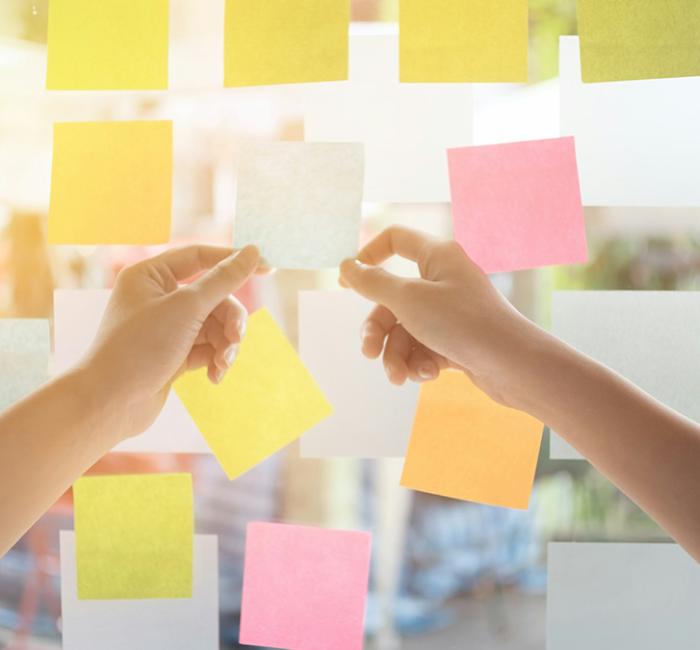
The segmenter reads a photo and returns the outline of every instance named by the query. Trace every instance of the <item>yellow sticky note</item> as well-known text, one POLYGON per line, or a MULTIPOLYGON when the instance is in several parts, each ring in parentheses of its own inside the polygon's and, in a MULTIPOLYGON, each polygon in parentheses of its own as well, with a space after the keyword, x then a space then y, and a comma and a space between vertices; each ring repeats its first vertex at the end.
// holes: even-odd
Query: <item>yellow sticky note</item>
POLYGON ((577 7, 581 56, 582 81, 587 82, 599 82, 694 76, 700 76, 700 2, 696 0, 578 0, 577 7))
POLYGON ((78 597, 82 599, 119 599, 192 598, 193 516, 192 480, 190 474, 147 474, 85 477, 76 482, 73 487, 78 585, 78 597))
POLYGON ((403 486, 424 492, 497 506, 527 509, 538 457, 543 427, 541 423, 527 414, 498 404, 479 389, 462 373, 445 370, 436 381, 422 385, 417 412, 405 461, 401 482, 403 486))
POLYGON ((48 242, 54 244, 155 244, 168 242, 170 236, 172 180, 172 123, 165 121, 136 121, 132 122, 75 122, 54 124, 54 135, 52 177, 48 232, 48 242))
POLYGON ((507 82, 526 81, 528 74, 528 0, 400 0, 400 81, 405 82, 507 82))
POLYGON ((229 87, 342 80, 348 78, 348 50, 350 6, 349 0, 226 0, 225 21, 224 86, 229 87))
POLYGON ((249 317, 247 329, 235 362, 219 385, 213 385, 207 378, 206 369, 186 374, 175 382, 174 389, 197 425, 230 479, 237 477, 296 439, 303 433, 331 414, 332 408, 318 386, 268 311, 261 309, 249 317))
POLYGON ((168 85, 169 0, 49 0, 48 33, 47 88, 65 90, 112 90, 165 89, 168 85))

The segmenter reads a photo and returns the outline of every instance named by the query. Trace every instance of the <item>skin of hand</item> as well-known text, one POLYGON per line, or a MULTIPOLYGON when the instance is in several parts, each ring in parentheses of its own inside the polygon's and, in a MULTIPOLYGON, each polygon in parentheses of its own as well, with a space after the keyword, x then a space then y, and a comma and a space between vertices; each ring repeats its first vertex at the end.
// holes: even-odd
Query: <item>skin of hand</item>
POLYGON ((613 371, 582 354, 525 319, 494 289, 487 277, 454 242, 441 242, 419 232, 393 226, 365 246, 355 259, 341 264, 341 282, 377 304, 362 327, 362 352, 370 358, 382 357, 390 381, 399 385, 408 379, 419 381, 437 378, 440 369, 450 366, 465 371, 479 387, 497 401, 530 413, 561 435, 664 528, 680 544, 700 562, 700 425, 668 408, 613 371), (377 266, 394 254, 417 262, 421 279, 398 278, 377 266))
POLYGON ((94 343, 82 363, 0 414, 0 557, 86 470, 124 438, 143 432, 154 420, 162 408, 173 380, 185 370, 207 366, 209 379, 218 383, 232 362, 245 328, 246 310, 232 296, 260 266, 258 250, 251 246, 235 252, 226 248, 202 246, 174 249, 120 272, 94 343), (189 284, 180 287, 180 282, 205 272, 189 284))

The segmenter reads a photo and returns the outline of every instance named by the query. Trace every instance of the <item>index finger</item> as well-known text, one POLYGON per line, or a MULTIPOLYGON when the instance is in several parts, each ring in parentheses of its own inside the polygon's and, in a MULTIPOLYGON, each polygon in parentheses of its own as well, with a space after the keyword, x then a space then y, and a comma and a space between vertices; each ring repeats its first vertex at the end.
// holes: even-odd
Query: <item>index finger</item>
POLYGON ((421 257, 437 240, 428 234, 401 226, 394 225, 386 229, 361 249, 357 256, 358 260, 366 264, 378 265, 394 255, 398 255, 415 262, 419 262, 421 257))

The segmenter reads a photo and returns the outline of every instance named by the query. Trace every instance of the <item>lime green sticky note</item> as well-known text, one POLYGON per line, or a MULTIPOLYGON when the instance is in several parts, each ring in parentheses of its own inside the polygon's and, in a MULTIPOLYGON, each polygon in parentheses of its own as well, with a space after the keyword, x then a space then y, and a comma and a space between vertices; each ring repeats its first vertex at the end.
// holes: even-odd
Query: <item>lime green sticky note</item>
POLYGON ((405 82, 507 82, 528 81, 528 0, 400 0, 400 81, 405 82))
POLYGON ((48 242, 54 244, 157 244, 169 241, 171 223, 172 166, 172 123, 165 121, 135 121, 131 122, 75 122, 54 124, 52 178, 48 230, 48 242))
POLYGON ((48 20, 48 51, 46 84, 48 89, 67 90, 116 90, 165 89, 168 85, 169 0, 50 0, 48 20))
POLYGON ((581 58, 582 80, 586 82, 599 82, 695 76, 700 76, 700 2, 696 0, 578 0, 577 5, 581 58))
POLYGON ((206 369, 186 374, 175 382, 174 389, 199 428, 230 479, 237 477, 296 439, 303 433, 331 414, 332 409, 319 387, 269 312, 261 308, 249 318, 246 332, 235 361, 220 384, 215 386, 208 380, 206 369))
POLYGON ((238 0, 226 0, 224 51, 225 87, 343 80, 348 78, 348 51, 350 8, 350 0, 238 0))
POLYGON ((123 599, 188 598, 192 596, 193 518, 192 479, 190 474, 148 474, 83 477, 73 485, 78 597, 82 599, 123 599))

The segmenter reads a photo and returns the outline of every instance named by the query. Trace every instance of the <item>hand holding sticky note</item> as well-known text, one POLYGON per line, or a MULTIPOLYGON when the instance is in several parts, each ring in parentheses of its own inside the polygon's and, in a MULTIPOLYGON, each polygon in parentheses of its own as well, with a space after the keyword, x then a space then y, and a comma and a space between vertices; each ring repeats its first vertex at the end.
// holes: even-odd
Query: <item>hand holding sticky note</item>
POLYGON ((237 477, 293 441, 310 428, 331 414, 332 408, 316 383, 270 314, 264 308, 251 315, 237 358, 219 385, 214 385, 208 380, 206 369, 186 374, 175 382, 174 389, 200 430, 230 479, 237 477))
POLYGON ((187 474, 148 474, 144 475, 98 476, 80 478, 73 486, 78 587, 78 597, 82 599, 119 599, 190 598, 192 593, 193 504, 191 475, 187 474))
POLYGON ((437 381, 421 384, 421 394, 400 485, 419 491, 496 506, 527 509, 540 447, 543 425, 528 414, 498 404, 473 384, 464 373, 444 370, 437 381))

